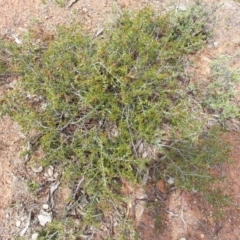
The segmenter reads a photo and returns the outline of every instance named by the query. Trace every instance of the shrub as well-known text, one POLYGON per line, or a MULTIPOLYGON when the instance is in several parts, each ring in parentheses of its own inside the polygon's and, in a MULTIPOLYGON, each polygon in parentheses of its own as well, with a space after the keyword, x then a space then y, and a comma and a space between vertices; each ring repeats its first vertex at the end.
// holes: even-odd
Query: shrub
MULTIPOLYGON (((104 33, 103 38, 94 38, 77 26, 59 28, 56 37, 49 42, 38 42, 33 36, 26 39, 24 45, 12 47, 14 54, 12 68, 18 72, 21 79, 18 85, 6 98, 2 110, 17 119, 26 131, 33 129, 39 133, 31 143, 32 150, 42 147, 45 155, 41 162, 47 165, 51 164, 60 166, 64 172, 63 179, 73 184, 84 175, 82 194, 76 201, 76 206, 80 205, 84 197, 88 202, 80 211, 79 216, 83 222, 83 229, 97 221, 104 210, 101 207, 106 199, 117 202, 122 200, 114 182, 124 179, 134 182, 141 182, 147 166, 151 166, 152 161, 164 166, 163 172, 159 171, 159 178, 169 176, 175 177, 179 186, 189 189, 194 188, 201 182, 206 185, 211 175, 208 168, 219 160, 215 139, 209 137, 198 139, 204 130, 205 122, 201 106, 196 104, 193 96, 189 94, 186 87, 188 83, 182 77, 184 70, 184 60, 188 54, 193 54, 202 49, 210 33, 204 23, 207 14, 197 5, 185 13, 169 13, 158 16, 149 9, 145 9, 133 16, 125 12, 109 30, 104 33), (176 142, 174 145, 163 145, 163 139, 167 137, 169 142, 176 142), (164 130, 164 126, 168 126, 169 132, 164 130), (140 150, 141 145, 147 151, 140 150)), ((205 189, 199 186, 199 191, 205 189)))

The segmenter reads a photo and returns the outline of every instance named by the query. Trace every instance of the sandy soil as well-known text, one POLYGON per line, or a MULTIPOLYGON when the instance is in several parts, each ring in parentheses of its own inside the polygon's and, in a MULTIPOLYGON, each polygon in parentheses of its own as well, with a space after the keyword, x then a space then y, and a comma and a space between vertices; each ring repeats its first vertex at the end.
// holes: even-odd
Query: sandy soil
MULTIPOLYGON (((149 190, 153 186, 148 186, 148 189, 140 188, 136 190, 131 189, 127 192, 132 198, 139 213, 136 217, 136 227, 142 239, 149 240, 163 239, 168 240, 195 240, 199 239, 234 240, 240 239, 240 211, 235 207, 228 207, 225 219, 214 221, 211 208, 197 195, 176 191, 167 197, 167 206, 163 209, 157 194, 156 189, 164 195, 164 183, 159 183, 153 190, 149 190), (152 209, 146 209, 142 203, 136 203, 136 199, 145 194, 147 194, 149 200, 154 200, 159 207, 152 209), (160 227, 154 219, 156 213, 164 219, 163 223, 160 227)), ((59 24, 69 25, 73 22, 78 22, 91 31, 96 31, 115 18, 121 9, 129 9, 136 10, 150 4, 156 9, 167 9, 171 6, 181 5, 186 6, 192 3, 192 0, 179 1, 135 0, 93 0, 77 1, 70 7, 71 0, 62 8, 52 0, 43 1, 39 0, 0 0, 0 35, 21 42, 22 36, 29 29, 41 27, 47 31, 54 31, 59 24)), ((25 159, 21 157, 20 153, 23 149, 25 137, 21 132, 20 127, 9 118, 5 116, 0 122, 0 191, 1 195, 0 202, 0 239, 11 239, 15 234, 19 234, 27 224, 30 212, 34 212, 41 203, 34 200, 27 188, 25 180, 29 174, 25 166, 25 159)), ((216 59, 219 54, 230 56, 232 60, 232 68, 237 69, 240 64, 240 5, 232 0, 206 1, 207 4, 214 3, 218 5, 214 30, 214 36, 208 44, 206 49, 199 53, 195 60, 194 70, 197 77, 192 81, 208 81, 210 71, 209 64, 216 59)), ((226 139, 230 141, 232 145, 231 156, 233 160, 233 165, 227 164, 221 166, 222 173, 227 179, 222 183, 232 197, 235 205, 240 206, 240 181, 238 177, 240 169, 240 150, 239 146, 240 136, 240 126, 238 120, 234 123, 230 123, 231 131, 226 135, 226 139)), ((4 94, 11 86, 11 80, 0 86, 0 93, 4 94)), ((27 240, 34 233, 34 229, 28 229, 25 234, 27 240)), ((58 190, 66 193, 66 200, 70 193, 67 188, 58 190)))

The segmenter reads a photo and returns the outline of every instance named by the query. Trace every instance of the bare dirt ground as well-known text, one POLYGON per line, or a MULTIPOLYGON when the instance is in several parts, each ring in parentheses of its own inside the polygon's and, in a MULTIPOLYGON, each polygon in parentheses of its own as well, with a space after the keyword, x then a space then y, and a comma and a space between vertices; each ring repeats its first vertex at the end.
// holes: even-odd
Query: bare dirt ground
MULTIPOLYGON (((136 190, 126 189, 127 193, 132 196, 133 200, 146 193, 151 200, 156 200, 156 204, 162 205, 155 190, 161 191, 162 195, 167 197, 167 206, 157 213, 164 219, 163 224, 159 225, 153 217, 157 209, 148 209, 141 203, 137 203, 136 227, 142 240, 155 240, 161 239, 170 240, 196 240, 201 239, 212 240, 235 240, 240 239, 240 212, 238 207, 240 203, 240 182, 239 178, 240 166, 240 127, 238 121, 229 123, 230 132, 225 137, 232 145, 231 156, 234 164, 226 164, 220 167, 222 175, 226 177, 222 184, 226 191, 232 198, 235 206, 226 208, 227 213, 224 219, 215 221, 212 215, 212 207, 208 205, 197 195, 176 191, 167 196, 164 182, 159 182, 152 191, 150 186, 136 190)), ((111 22, 122 8, 134 10, 150 5, 156 9, 166 10, 170 7, 188 6, 193 1, 179 1, 135 0, 96 0, 74 1, 69 1, 65 7, 61 7, 53 0, 42 1, 38 0, 0 0, 0 35, 18 42, 22 41, 22 35, 30 29, 35 28, 54 32, 56 26, 63 24, 67 25, 73 22, 78 22, 91 31, 96 31, 104 27, 107 22, 111 22)), ((35 230, 28 227, 29 220, 33 212, 37 211, 38 207, 42 204, 41 199, 36 200, 27 189, 26 179, 29 174, 38 174, 26 172, 25 159, 19 156, 24 147, 25 136, 21 132, 20 127, 9 118, 5 116, 0 122, 0 194, 0 240, 13 239, 14 234, 26 235, 26 239, 30 239, 35 230)), ((232 57, 232 68, 237 69, 240 65, 240 8, 239 3, 229 0, 212 1, 205 1, 208 5, 213 3, 218 6, 215 14, 216 18, 213 37, 206 47, 195 59, 194 71, 196 77, 192 81, 208 81, 210 70, 209 64, 215 60, 219 54, 232 57)), ((0 95, 12 87, 13 79, 9 79, 5 85, 0 86, 0 95)), ((60 187, 56 195, 64 195, 65 200, 70 195, 69 190, 60 187)), ((37 226, 36 222, 31 226, 37 226)))

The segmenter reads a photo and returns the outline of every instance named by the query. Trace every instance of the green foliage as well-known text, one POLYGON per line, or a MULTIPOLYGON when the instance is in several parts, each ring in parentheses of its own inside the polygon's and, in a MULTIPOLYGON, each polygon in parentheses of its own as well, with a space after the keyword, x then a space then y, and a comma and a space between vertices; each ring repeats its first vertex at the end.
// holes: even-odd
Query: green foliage
POLYGON ((216 177, 212 173, 212 168, 216 163, 220 163, 228 160, 227 156, 230 150, 228 144, 220 139, 221 133, 218 127, 214 127, 213 129, 199 138, 197 142, 194 142, 190 140, 178 141, 167 147, 169 149, 166 153, 166 157, 163 162, 166 166, 164 173, 164 178, 170 177, 174 177, 176 180, 176 185, 181 188, 189 190, 193 190, 195 192, 208 192, 209 184, 216 181, 216 177))
MULTIPOLYGON (((213 216, 216 220, 217 219, 221 218, 225 216, 225 209, 224 207, 232 205, 233 202, 229 195, 224 194, 222 189, 220 188, 215 188, 217 189, 212 189, 204 196, 207 201, 208 202, 213 206, 215 207, 216 211, 213 212, 213 216)), ((235 205, 234 207, 236 207, 235 205)))
POLYGON ((212 73, 211 71, 213 81, 207 86, 207 90, 205 94, 203 104, 212 111, 217 112, 220 116, 220 120, 224 120, 229 118, 238 117, 240 116, 240 110, 238 102, 234 101, 235 97, 237 96, 237 92, 236 88, 237 84, 240 80, 240 74, 234 71, 229 69, 230 59, 225 57, 220 58, 212 64, 212 73))
MULTIPOLYGON (((140 182, 146 169, 153 160, 150 156, 143 157, 134 149, 139 139, 150 146, 157 147, 166 133, 162 126, 167 125, 170 129, 167 137, 175 144, 158 149, 160 153, 153 159, 165 168, 159 175, 175 177, 178 186, 187 189, 203 190, 212 178, 209 170, 212 165, 220 161, 226 152, 224 148, 221 153, 217 150, 221 144, 216 141, 217 135, 211 134, 199 139, 204 130, 205 121, 203 117, 202 108, 188 92, 182 75, 184 71, 184 58, 189 54, 193 54, 203 48, 209 33, 205 25, 207 14, 198 4, 185 13, 170 13, 160 16, 155 15, 151 9, 145 9, 133 16, 125 12, 102 38, 93 38, 78 26, 67 28, 60 28, 54 39, 47 43, 37 41, 33 38, 26 39, 24 45, 12 47, 11 51, 15 53, 11 67, 17 70, 21 78, 17 87, 6 98, 1 110, 11 115, 20 122, 26 131, 33 129, 40 133, 32 145, 33 150, 40 146, 45 154, 43 163, 47 165, 51 164, 60 166, 64 171, 64 179, 72 185, 84 176, 82 187, 83 196, 76 200, 76 205, 80 204, 83 198, 90 199, 81 210, 82 229, 96 223, 103 211, 99 206, 107 199, 114 201, 122 201, 114 185, 114 179, 126 179, 133 182, 140 182), (164 154, 165 160, 161 160, 164 154)), ((49 233, 43 232, 41 237, 48 236, 63 229, 57 222, 49 233)))
POLYGON ((5 47, 7 46, 1 38, 0 41, 0 81, 3 75, 4 77, 4 73, 5 74, 9 72, 8 63, 8 54, 5 47))
POLYGON ((27 184, 29 188, 30 189, 34 192, 35 191, 39 188, 39 184, 38 183, 33 181, 29 181, 28 183, 27 181, 27 184))
POLYGON ((65 232, 65 229, 68 224, 73 226, 74 225, 73 221, 70 220, 66 221, 67 220, 62 221, 54 220, 53 222, 49 223, 48 227, 45 231, 45 229, 40 230, 39 234, 38 239, 42 240, 49 239, 57 240, 62 238, 64 237, 70 240, 76 239, 77 235, 73 235, 72 230, 71 232, 70 228, 68 232, 65 232))
POLYGON ((54 1, 62 7, 64 7, 66 5, 66 1, 64 0, 56 0, 54 1))
POLYGON ((5 64, 1 59, 0 62, 0 74, 4 74, 5 73, 7 69, 5 64))

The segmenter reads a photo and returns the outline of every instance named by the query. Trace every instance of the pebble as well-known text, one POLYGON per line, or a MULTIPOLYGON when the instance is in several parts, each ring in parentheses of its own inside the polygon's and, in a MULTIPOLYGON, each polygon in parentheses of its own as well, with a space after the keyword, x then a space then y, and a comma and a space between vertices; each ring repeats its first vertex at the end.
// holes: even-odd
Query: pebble
POLYGON ((43 203, 42 208, 45 210, 49 209, 49 205, 48 204, 44 204, 43 203))
POLYGON ((53 176, 53 166, 50 166, 48 169, 48 176, 51 177, 53 176))
POLYGON ((214 41, 213 44, 214 47, 218 47, 219 43, 216 41, 214 41))
POLYGON ((175 180, 173 179, 175 178, 170 177, 167 181, 168 184, 170 185, 174 185, 175 180))
POLYGON ((182 237, 178 240, 188 240, 184 237, 182 237))
POLYGON ((35 167, 31 167, 32 171, 36 173, 39 173, 43 171, 43 167, 41 166, 37 168, 35 167))
POLYGON ((182 11, 186 11, 187 9, 187 8, 184 4, 180 4, 178 7, 178 10, 182 11))
POLYGON ((48 174, 51 178, 53 175, 53 169, 52 168, 48 168, 48 174))
POLYGON ((89 10, 85 7, 82 9, 83 13, 87 13, 88 11, 89 10))
POLYGON ((32 233, 31 239, 33 240, 37 240, 37 239, 39 235, 38 233, 34 233, 33 235, 32 233))
POLYGON ((16 222, 16 227, 20 227, 21 225, 21 221, 19 220, 17 221, 16 222))
POLYGON ((39 222, 41 226, 44 226, 48 223, 52 222, 52 214, 51 212, 47 212, 43 210, 42 209, 40 213, 37 217, 39 222))

